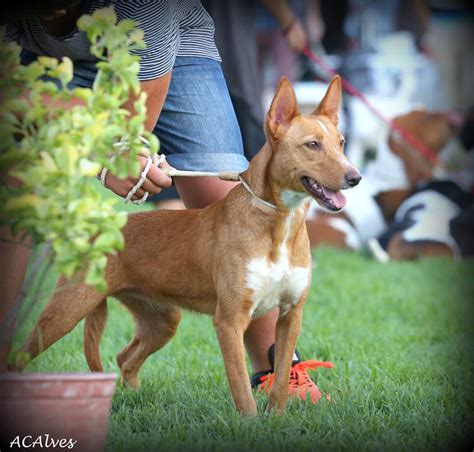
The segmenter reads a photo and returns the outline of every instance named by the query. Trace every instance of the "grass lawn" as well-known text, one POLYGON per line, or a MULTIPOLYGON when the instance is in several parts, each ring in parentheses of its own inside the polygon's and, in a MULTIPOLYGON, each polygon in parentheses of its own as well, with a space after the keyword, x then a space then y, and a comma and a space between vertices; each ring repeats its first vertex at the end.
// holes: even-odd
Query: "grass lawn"
MULTIPOLYGON (((331 395, 331 403, 323 399, 317 406, 301 402, 292 402, 287 413, 281 417, 260 415, 256 418, 241 418, 234 411, 215 334, 209 317, 185 313, 176 337, 165 348, 148 359, 142 370, 142 389, 137 392, 118 386, 113 402, 107 446, 109 451, 168 450, 254 450, 261 451, 300 450, 473 450, 472 429, 474 425, 473 338, 474 262, 454 263, 443 259, 414 263, 379 264, 359 254, 323 249, 315 251, 314 281, 310 297, 305 308, 304 323, 298 347, 305 358, 334 361, 334 369, 322 369, 313 374, 320 388, 331 395)), ((82 351, 82 325, 29 365, 28 371, 75 371, 88 370, 82 351)), ((109 300, 109 319, 102 345, 102 357, 107 371, 116 372, 115 355, 132 337, 134 328, 131 318, 117 302, 109 300)), ((33 319, 19 332, 16 341, 18 347, 32 327, 33 319)), ((263 414, 266 401, 265 395, 257 394, 259 410, 263 414)), ((51 291, 56 275, 50 274, 46 284, 51 291)))

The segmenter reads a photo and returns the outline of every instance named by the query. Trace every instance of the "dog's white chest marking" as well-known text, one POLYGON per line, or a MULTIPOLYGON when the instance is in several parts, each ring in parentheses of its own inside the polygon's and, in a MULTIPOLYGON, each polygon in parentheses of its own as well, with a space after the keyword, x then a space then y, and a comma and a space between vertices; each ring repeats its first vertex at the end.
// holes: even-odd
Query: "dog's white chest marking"
POLYGON ((296 305, 300 300, 309 282, 310 272, 310 268, 304 267, 292 267, 290 264, 287 247, 287 240, 290 230, 291 222, 293 215, 290 215, 287 221, 287 230, 285 239, 281 245, 278 259, 274 262, 270 262, 266 256, 252 259, 247 265, 246 281, 247 287, 252 290, 252 318, 260 317, 275 307, 279 306, 284 315, 292 305, 296 305))
POLYGON ((284 205, 291 209, 296 209, 300 207, 303 203, 311 197, 305 192, 298 192, 290 190, 284 190, 281 194, 281 199, 284 205))

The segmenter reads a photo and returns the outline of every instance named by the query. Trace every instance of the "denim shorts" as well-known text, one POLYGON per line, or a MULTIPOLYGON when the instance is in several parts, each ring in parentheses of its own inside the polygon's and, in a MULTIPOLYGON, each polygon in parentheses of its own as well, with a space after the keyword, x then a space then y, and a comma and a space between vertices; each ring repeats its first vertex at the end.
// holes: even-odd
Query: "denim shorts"
MULTIPOLYGON (((160 152, 166 154, 169 164, 178 169, 196 171, 244 171, 248 166, 248 162, 244 155, 241 135, 237 120, 219 62, 208 58, 200 57, 177 57, 174 64, 170 86, 161 114, 153 132, 160 140, 160 152)), ((96 73, 95 63, 90 61, 75 61, 74 77, 69 86, 91 87, 96 73)), ((37 56, 27 51, 22 52, 22 64, 28 64, 37 56)))
POLYGON ((179 57, 175 59, 170 86, 167 97, 154 132, 160 140, 162 150, 167 156, 168 163, 177 169, 203 171, 244 171, 248 166, 248 162, 244 155, 241 133, 219 61, 200 57, 179 57))

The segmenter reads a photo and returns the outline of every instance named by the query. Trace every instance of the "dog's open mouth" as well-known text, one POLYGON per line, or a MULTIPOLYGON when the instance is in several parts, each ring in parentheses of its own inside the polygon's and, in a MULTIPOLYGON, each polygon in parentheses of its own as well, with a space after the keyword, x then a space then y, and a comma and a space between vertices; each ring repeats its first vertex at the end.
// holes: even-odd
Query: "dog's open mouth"
POLYGON ((346 203, 346 199, 341 191, 334 191, 323 186, 319 184, 313 179, 307 176, 302 176, 301 181, 304 187, 313 198, 322 206, 331 211, 337 212, 343 209, 346 203))

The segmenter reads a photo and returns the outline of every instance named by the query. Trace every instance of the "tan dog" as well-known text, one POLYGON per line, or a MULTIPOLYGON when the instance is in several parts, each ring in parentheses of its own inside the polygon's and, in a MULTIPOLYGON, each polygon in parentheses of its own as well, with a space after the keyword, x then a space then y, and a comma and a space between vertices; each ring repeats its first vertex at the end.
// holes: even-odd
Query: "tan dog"
POLYGON ((360 179, 358 172, 347 160, 343 152, 343 139, 336 129, 341 92, 340 78, 334 77, 320 106, 312 114, 304 117, 300 115, 293 90, 288 80, 282 79, 266 119, 267 142, 242 176, 246 183, 235 187, 226 198, 202 210, 148 212, 131 215, 124 231, 126 248, 119 255, 110 257, 106 271, 107 293, 99 293, 83 283, 70 288, 61 280, 60 289, 45 308, 23 351, 34 357, 72 330, 82 318, 86 318, 84 336, 85 355, 92 371, 102 370, 99 352, 99 343, 106 321, 106 297, 114 295, 130 310, 136 320, 136 336, 116 357, 123 380, 136 389, 139 385, 139 370, 148 356, 165 345, 174 335, 180 319, 180 309, 185 308, 214 316, 213 321, 223 356, 230 387, 237 410, 246 415, 255 415, 257 411, 246 367, 243 336, 251 320, 264 314, 274 307, 279 307, 280 313, 276 333, 275 382, 269 398, 268 410, 283 411, 286 405, 290 367, 301 324, 302 310, 311 283, 311 254, 304 220, 310 194, 328 211, 341 211, 346 201, 340 190, 356 185, 360 179))

